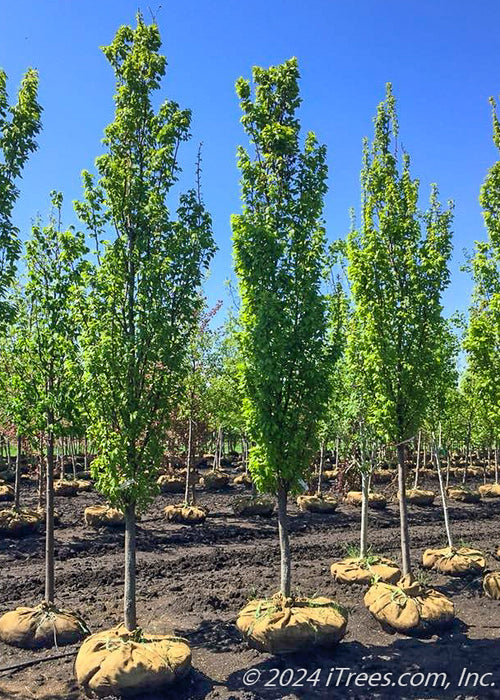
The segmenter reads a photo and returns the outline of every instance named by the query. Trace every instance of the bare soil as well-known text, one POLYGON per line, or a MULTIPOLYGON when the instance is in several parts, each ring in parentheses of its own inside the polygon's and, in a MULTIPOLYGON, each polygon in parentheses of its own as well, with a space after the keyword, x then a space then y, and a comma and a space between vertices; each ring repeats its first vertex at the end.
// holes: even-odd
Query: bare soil
MULTIPOLYGON (((384 632, 363 606, 363 589, 334 584, 330 574, 330 562, 345 556, 347 544, 357 542, 360 516, 359 508, 342 504, 335 514, 322 515, 299 512, 293 503, 290 510, 294 586, 304 595, 333 595, 350 610, 348 634, 334 651, 279 657, 258 653, 242 641, 234 623, 238 612, 250 597, 271 595, 278 589, 279 555, 276 518, 234 517, 230 506, 233 498, 245 489, 233 487, 218 493, 199 492, 199 502, 211 509, 205 524, 190 527, 168 523, 161 513, 165 505, 179 502, 181 496, 161 494, 149 508, 138 525, 138 615, 141 626, 150 633, 174 633, 188 639, 193 653, 193 672, 165 695, 140 696, 148 699, 171 698, 178 700, 247 700, 345 698, 500 698, 500 603, 484 597, 480 579, 447 578, 431 571, 428 575, 429 584, 454 598, 457 620, 448 632, 424 640, 384 632), (391 673, 394 680, 404 673, 448 673, 449 687, 369 687, 342 679, 336 687, 338 672, 329 671, 346 667, 359 674, 391 673), (285 688, 272 678, 286 668, 307 669, 308 675, 321 668, 316 682, 282 677, 285 688), (484 677, 482 686, 458 687, 463 667, 484 677), (254 668, 261 672, 260 680, 250 687, 244 687, 244 672, 254 668)), ((123 575, 123 531, 87 528, 82 520, 85 507, 103 500, 94 492, 55 500, 61 520, 56 532, 56 585, 58 605, 79 611, 94 632, 121 622, 123 575)), ((19 605, 37 605, 44 593, 44 532, 19 539, 0 538, 0 614, 19 605)), ((0 698, 51 700, 84 698, 73 679, 73 656, 40 663, 12 673, 0 673, 0 698)), ((452 503, 449 510, 456 541, 471 544, 488 554, 488 569, 500 568, 493 555, 500 541, 500 498, 472 505, 452 503)), ((433 507, 409 506, 412 552, 417 573, 424 548, 446 546, 439 497, 433 507)), ((392 499, 385 511, 370 511, 370 540, 374 551, 399 560, 398 504, 392 499)), ((26 651, 0 644, 0 667, 55 654, 57 650, 26 651)), ((34 483, 24 486, 24 504, 33 505, 36 499, 34 483)), ((393 483, 375 488, 393 496, 393 483)), ((437 482, 427 482, 425 486, 437 489, 437 482)))

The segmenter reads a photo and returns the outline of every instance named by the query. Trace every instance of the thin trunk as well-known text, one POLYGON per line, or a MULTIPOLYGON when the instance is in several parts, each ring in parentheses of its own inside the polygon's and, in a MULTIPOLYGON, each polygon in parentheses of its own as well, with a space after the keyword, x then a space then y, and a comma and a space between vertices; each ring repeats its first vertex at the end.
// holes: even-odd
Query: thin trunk
POLYGON ((360 557, 362 558, 366 557, 367 551, 368 525, 368 499, 369 493, 370 475, 363 470, 361 471, 362 490, 361 522, 360 541, 360 557))
POLYGON ((495 439, 494 459, 495 475, 495 483, 498 483, 498 476, 499 478, 498 469, 498 455, 497 440, 495 439))
POLYGON ((339 463, 339 438, 337 435, 336 441, 335 460, 335 468, 338 469, 339 463))
POLYGON ((84 441, 84 470, 88 472, 88 440, 86 435, 85 434, 84 441))
POLYGON ((45 466, 45 458, 44 449, 43 434, 40 434, 39 443, 39 459, 38 482, 38 507, 41 511, 44 507, 44 488, 45 466))
POLYGON ((73 438, 70 438, 69 447, 70 445, 71 459, 72 463, 73 479, 76 480, 76 460, 75 447, 75 443, 73 438))
POLYGON ((53 417, 49 411, 48 418, 48 426, 47 459, 46 482, 46 527, 45 550, 45 602, 49 604, 54 603, 55 585, 54 546, 54 435, 52 431, 53 417))
POLYGON ((322 441, 320 445, 320 457, 318 474, 317 495, 321 497, 322 491, 323 463, 324 465, 324 442, 322 441))
POLYGON ((21 471, 21 464, 22 442, 22 438, 18 433, 17 438, 17 451, 15 471, 15 484, 14 503, 14 507, 17 511, 20 506, 20 493, 21 471))
POLYGON ((286 597, 290 597, 291 591, 291 558, 289 540, 288 524, 287 505, 287 490, 283 484, 279 483, 278 488, 278 521, 279 537, 281 560, 281 580, 280 589, 282 594, 286 597))
POLYGON ((411 571, 410 541, 406 495, 406 479, 405 456, 405 448, 403 444, 398 444, 397 448, 398 464, 398 470, 399 492, 400 496, 399 500, 400 518, 401 543, 403 575, 408 575, 411 571))
POLYGON ((125 570, 124 593, 124 620, 125 626, 129 631, 133 631, 137 628, 136 613, 136 521, 135 502, 127 505, 124 510, 125 522, 125 570))
POLYGON ((450 467, 450 456, 449 451, 447 457, 446 476, 446 487, 447 489, 449 485, 450 467))
POLYGON ((7 467, 10 472, 11 466, 11 450, 10 441, 8 438, 6 441, 7 465, 7 467))
POLYGON ((192 440, 192 419, 190 414, 189 420, 188 435, 187 457, 186 472, 185 499, 185 503, 189 506, 191 499, 190 500, 191 462, 192 440))
POLYGON ((417 489, 418 485, 419 477, 420 455, 421 439, 421 430, 419 430, 418 435, 417 452, 416 463, 415 476, 414 485, 414 489, 417 489))
POLYGON ((442 475, 438 449, 434 447, 436 466, 437 467, 443 510, 445 524, 445 528, 449 546, 451 549, 453 546, 451 531, 449 521, 448 509, 447 505, 445 487, 444 487, 442 475))

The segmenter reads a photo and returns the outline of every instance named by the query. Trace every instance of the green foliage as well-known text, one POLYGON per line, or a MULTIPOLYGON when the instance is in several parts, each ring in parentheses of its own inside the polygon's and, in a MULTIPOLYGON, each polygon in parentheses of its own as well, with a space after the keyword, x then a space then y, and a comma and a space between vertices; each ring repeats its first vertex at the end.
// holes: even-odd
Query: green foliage
MULTIPOLYGON (((37 415, 45 430, 56 435, 63 434, 65 425, 72 422, 80 405, 81 369, 78 338, 79 334, 76 308, 84 289, 88 275, 89 264, 84 258, 88 250, 85 245, 83 234, 72 229, 63 230, 61 226, 62 194, 51 192, 53 211, 48 225, 43 227, 37 222, 32 228, 32 235, 26 246, 27 283, 25 289, 26 310, 19 304, 18 308, 22 313, 18 318, 14 338, 14 348, 21 346, 23 351, 20 358, 25 372, 18 411, 25 405, 27 398, 31 398, 37 415)), ((30 429, 25 418, 19 425, 21 432, 30 429)), ((14 376, 19 376, 23 370, 21 365, 14 376)))
POLYGON ((275 493, 279 484, 288 489, 297 489, 308 465, 314 448, 318 421, 322 417, 328 394, 328 372, 329 350, 327 345, 326 300, 321 290, 325 235, 322 214, 327 174, 325 147, 318 144, 313 132, 306 135, 304 146, 300 145, 300 124, 295 114, 300 104, 297 60, 293 58, 281 65, 267 69, 253 68, 254 95, 249 81, 240 78, 235 85, 243 113, 241 121, 251 143, 253 154, 241 147, 238 151, 243 207, 242 214, 232 216, 235 266, 241 295, 240 334, 245 414, 253 444, 250 456, 250 470, 259 489, 275 493))
POLYGON ((368 402, 368 420, 384 432, 387 440, 398 441, 412 437, 422 422, 439 370, 438 352, 443 328, 441 296, 449 281, 448 263, 451 252, 451 234, 452 208, 443 211, 439 203, 436 185, 432 186, 429 209, 421 214, 418 209, 418 181, 410 177, 410 157, 404 153, 400 162, 395 144, 398 132, 394 97, 388 84, 386 99, 379 106, 375 120, 375 135, 371 147, 365 140, 361 175, 362 193, 362 214, 360 227, 350 233, 347 247, 348 271, 354 306, 352 331, 366 381, 365 392, 368 402))
POLYGON ((35 138, 41 128, 41 108, 37 102, 38 76, 35 70, 29 68, 22 81, 15 105, 9 106, 6 86, 7 77, 4 71, 0 69, 0 320, 4 320, 10 309, 5 300, 6 293, 15 276, 17 261, 21 253, 21 245, 18 235, 18 230, 12 222, 12 212, 19 193, 16 183, 21 176, 25 163, 29 156, 37 147, 35 138))
POLYGON ((99 490, 114 504, 145 504, 154 493, 156 472, 172 410, 179 402, 182 391, 181 384, 187 370, 187 347, 201 307, 200 282, 214 252, 210 218, 195 188, 181 195, 174 218, 167 205, 167 196, 181 173, 176 157, 180 144, 189 138, 191 112, 166 99, 155 112, 152 102, 165 71, 166 61, 160 53, 160 37, 157 25, 146 25, 138 14, 136 28, 125 26, 119 29, 112 43, 102 50, 116 73, 115 119, 105 130, 105 153, 97 158, 98 181, 84 171, 84 200, 75 207, 95 241, 99 264, 92 279, 88 317, 83 338, 89 402, 90 435, 99 455, 93 464, 99 490), (107 233, 114 239, 105 241, 107 233))
MULTIPOLYGON (((473 373, 480 400, 486 404, 490 420, 495 424, 497 432, 500 425, 500 389, 498 379, 500 368, 500 159, 490 169, 481 190, 480 197, 488 238, 486 242, 476 242, 475 252, 471 265, 474 282, 474 287, 468 327, 464 344, 466 350, 469 370, 473 373)), ((497 116, 495 100, 491 100, 493 116, 493 139, 496 146, 500 151, 500 124, 497 116)))

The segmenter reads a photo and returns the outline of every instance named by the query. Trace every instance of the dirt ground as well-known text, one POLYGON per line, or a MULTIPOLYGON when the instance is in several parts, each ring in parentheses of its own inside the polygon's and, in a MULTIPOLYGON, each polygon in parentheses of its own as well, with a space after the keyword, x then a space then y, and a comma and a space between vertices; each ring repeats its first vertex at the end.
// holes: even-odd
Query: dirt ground
MULTIPOLYGON (((211 508, 206 524, 193 527, 170 524, 161 516, 163 506, 180 501, 177 495, 160 495, 144 515, 138 527, 138 618, 145 631, 160 633, 173 632, 188 639, 193 653, 193 672, 169 692, 155 698, 230 700, 342 698, 500 698, 500 603, 484 597, 480 579, 452 579, 430 572, 429 584, 454 598, 457 620, 449 632, 425 640, 384 633, 363 606, 363 589, 333 584, 329 564, 345 555, 346 545, 357 541, 360 515, 358 508, 342 504, 334 515, 301 514, 292 504, 290 512, 294 586, 303 594, 335 595, 349 610, 348 634, 334 651, 277 658, 254 651, 242 641, 234 624, 238 612, 250 597, 272 595, 278 588, 279 560, 276 517, 269 519, 235 517, 230 508, 233 497, 244 489, 235 487, 215 494, 199 492, 199 502, 211 508), (358 674, 392 673, 390 687, 367 687, 365 677, 353 678, 347 683, 344 668, 358 674), (447 673, 446 687, 425 685, 420 673, 447 673), (466 687, 457 685, 464 668, 480 676, 471 676, 466 687), (254 670, 255 684, 245 686, 244 675, 250 668, 254 670), (293 677, 281 672, 288 668, 296 669, 293 677)), ((102 499, 95 493, 84 493, 76 497, 55 499, 62 520, 56 532, 56 579, 57 601, 61 606, 79 611, 94 632, 121 622, 123 574, 123 532, 84 527, 83 508, 102 499)), ((19 605, 39 603, 43 595, 44 533, 20 539, 0 538, 0 614, 19 605)), ((73 655, 5 674, 0 672, 0 698, 52 700, 84 698, 73 679, 73 655)), ((481 548, 488 556, 488 569, 500 568, 493 555, 500 540, 500 498, 473 505, 453 504, 449 509, 456 540, 481 548)), ((416 571, 424 548, 445 545, 441 507, 437 505, 424 508, 410 506, 412 550, 416 571)), ((399 559, 398 506, 392 501, 384 512, 370 511, 370 538, 374 551, 399 559)), ((55 649, 33 652, 12 648, 0 643, 0 667, 57 653, 55 649)), ((25 504, 35 504, 35 485, 25 488, 25 504)), ((376 490, 395 493, 390 484, 376 490)))

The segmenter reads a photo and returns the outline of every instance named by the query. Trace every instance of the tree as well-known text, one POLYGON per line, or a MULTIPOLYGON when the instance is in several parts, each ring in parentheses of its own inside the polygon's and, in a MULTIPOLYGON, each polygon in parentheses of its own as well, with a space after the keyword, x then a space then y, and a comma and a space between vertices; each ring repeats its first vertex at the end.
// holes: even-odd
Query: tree
POLYGON ((91 465, 99 490, 125 513, 125 579, 124 614, 127 630, 136 630, 135 584, 136 574, 136 510, 150 501, 156 490, 156 476, 170 415, 181 392, 180 385, 186 371, 186 349, 201 302, 199 289, 204 271, 214 252, 210 218, 195 188, 180 196, 176 218, 171 217, 166 198, 181 172, 177 160, 178 146, 189 138, 191 113, 166 99, 155 112, 152 101, 165 72, 166 60, 159 52, 161 42, 157 25, 146 25, 138 13, 136 28, 121 26, 111 44, 102 50, 116 73, 115 119, 105 130, 105 153, 95 160, 99 180, 84 171, 84 200, 75 206, 96 242, 97 267, 90 292, 90 311, 84 335, 86 373, 89 396, 89 431, 98 456, 91 465), (107 232, 114 238, 104 241, 107 232))
POLYGON ((437 351, 441 335, 437 331, 442 325, 441 296, 449 281, 448 262, 451 252, 451 232, 452 208, 442 210, 435 184, 431 190, 429 209, 421 215, 418 209, 418 181, 411 178, 409 155, 405 153, 399 158, 396 142, 398 131, 394 97, 388 83, 386 98, 379 106, 374 122, 375 132, 371 147, 364 141, 362 177, 362 210, 360 227, 350 233, 347 246, 348 266, 358 338, 358 349, 371 387, 366 393, 368 401, 368 419, 384 433, 387 440, 397 447, 403 574, 409 573, 411 568, 406 496, 405 444, 415 436, 425 414, 437 369, 437 351))
MULTIPOLYGON (((469 322, 464 343, 467 354, 468 367, 474 378, 478 399, 484 406, 493 425, 500 426, 500 389, 498 383, 500 368, 500 160, 497 160, 490 169, 481 188, 480 198, 488 239, 482 242, 476 242, 475 253, 471 261, 471 268, 474 284, 472 302, 469 312, 469 322)), ((495 101, 492 97, 493 140, 496 147, 500 150, 500 123, 497 114, 495 101)))
POLYGON ((16 273, 16 263, 21 253, 21 245, 18 235, 19 231, 12 221, 13 208, 20 193, 16 183, 21 176, 25 164, 30 154, 37 149, 36 137, 41 128, 41 108, 37 101, 38 83, 38 73, 34 70, 29 68, 22 80, 15 105, 9 107, 6 87, 7 77, 4 71, 0 69, 0 239, 0 320, 4 322, 11 309, 5 297, 16 273))
POLYGON ((300 104, 298 62, 294 58, 277 67, 253 69, 254 93, 252 98, 250 81, 240 78, 235 85, 243 114, 241 121, 251 143, 253 155, 241 146, 238 151, 243 207, 242 214, 232 216, 235 265, 241 298, 241 345, 245 411, 251 439, 250 471, 259 490, 277 494, 281 565, 281 593, 290 596, 291 570, 287 516, 288 493, 298 491, 315 447, 318 422, 323 414, 328 392, 326 301, 321 291, 322 268, 325 236, 322 214, 327 174, 325 147, 318 144, 312 131, 307 134, 304 145, 300 145, 300 124, 295 114, 300 104))
POLYGON ((76 322, 75 301, 82 292, 86 280, 88 264, 83 258, 87 252, 83 234, 70 229, 62 231, 61 222, 62 195, 52 191, 51 196, 54 211, 48 226, 42 227, 37 223, 32 229, 32 236, 26 246, 26 261, 28 278, 26 286, 26 297, 28 312, 28 324, 27 350, 34 377, 39 383, 34 389, 37 399, 37 411, 44 419, 44 430, 47 436, 46 507, 46 565, 45 600, 47 604, 54 604, 54 449, 56 436, 62 432, 65 421, 71 421, 76 392, 75 369, 78 365, 78 326, 76 322))

